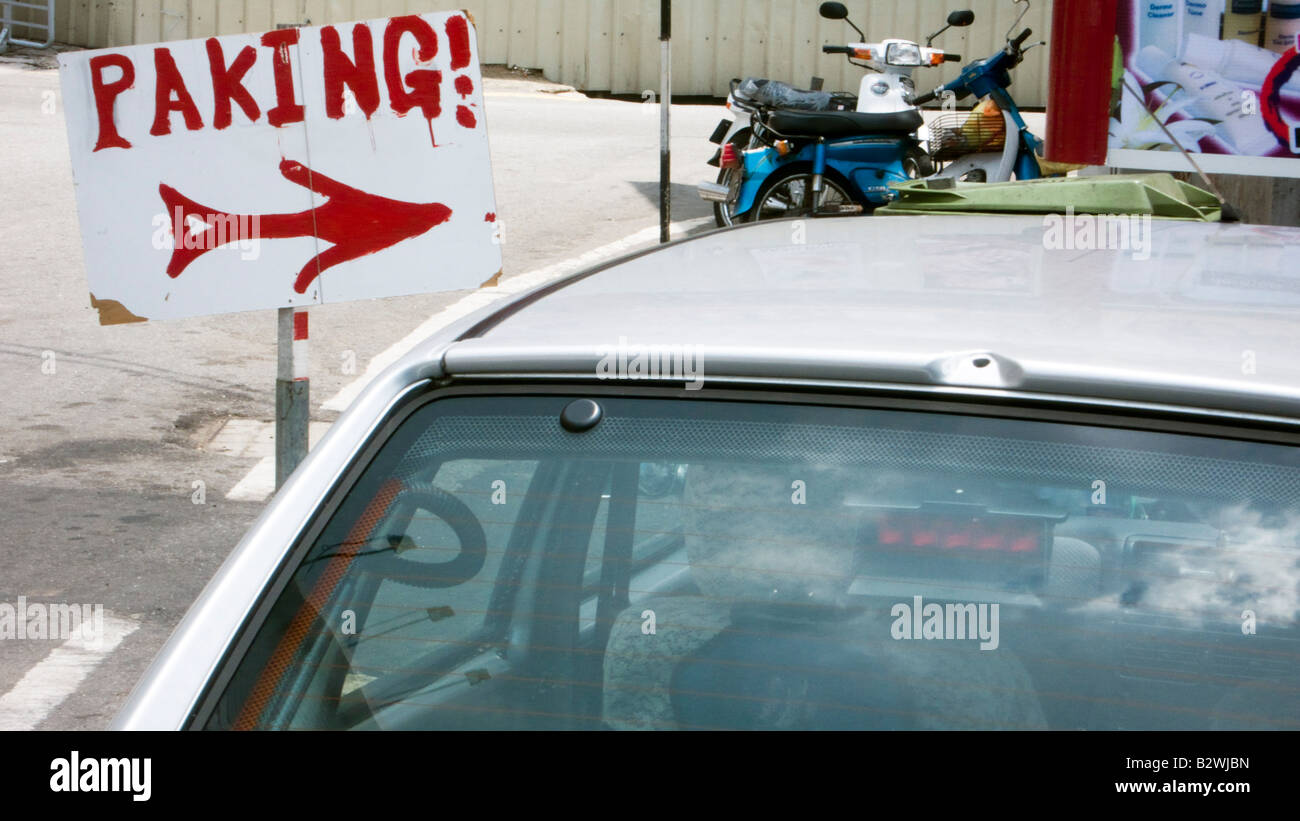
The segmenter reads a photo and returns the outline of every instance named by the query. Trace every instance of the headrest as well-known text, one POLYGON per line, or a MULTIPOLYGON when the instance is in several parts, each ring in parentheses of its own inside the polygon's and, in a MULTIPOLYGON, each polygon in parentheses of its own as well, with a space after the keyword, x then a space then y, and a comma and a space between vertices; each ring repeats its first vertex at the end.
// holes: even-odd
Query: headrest
POLYGON ((685 540, 694 580, 704 596, 736 600, 829 603, 844 594, 852 580, 857 516, 843 504, 846 489, 854 487, 855 474, 846 468, 713 463, 690 465, 685 481, 685 540))

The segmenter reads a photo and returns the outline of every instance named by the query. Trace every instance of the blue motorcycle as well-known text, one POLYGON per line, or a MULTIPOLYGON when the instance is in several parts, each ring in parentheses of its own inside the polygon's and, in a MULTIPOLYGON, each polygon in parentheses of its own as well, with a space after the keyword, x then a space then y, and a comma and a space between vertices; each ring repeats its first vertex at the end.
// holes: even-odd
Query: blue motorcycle
POLYGON ((889 184, 919 178, 924 150, 914 133, 925 123, 918 110, 884 114, 845 112, 810 113, 790 111, 764 112, 754 126, 755 138, 767 146, 741 152, 743 181, 739 189, 735 221, 746 221, 795 217, 861 214, 888 203, 893 197, 889 184))
MULTIPOLYGON (((762 146, 738 153, 743 175, 735 206, 736 221, 870 213, 896 197, 890 185, 930 176, 989 182, 1041 177, 1036 157, 1042 144, 1027 127, 1007 88, 1011 83, 1010 71, 1024 59, 1023 43, 1032 33, 1027 29, 994 56, 968 64, 956 80, 910 101, 909 109, 888 113, 761 110, 754 122, 754 139, 762 146), (930 132, 928 152, 915 134, 924 125, 918 106, 944 96, 946 102, 973 95, 989 98, 999 111, 1000 136, 983 127, 985 118, 960 124, 940 118, 930 132), (938 173, 930 163, 948 163, 938 173), (1016 140, 1005 139, 1010 132, 1018 135, 1016 140)), ((912 67, 957 58, 953 55, 932 56, 903 48, 890 50, 887 43, 823 47, 823 51, 867 59, 906 59, 912 67)))
POLYGON ((997 113, 991 126, 988 119, 975 113, 963 120, 962 115, 942 115, 931 124, 930 154, 941 169, 933 177, 976 182, 1005 182, 1013 179, 1030 180, 1044 176, 1038 159, 1042 152, 1043 142, 1030 131, 1008 89, 1012 82, 1010 71, 1022 62, 1026 53, 1039 43, 1023 46, 1033 31, 1026 29, 1013 39, 1009 36, 1029 9, 1029 0, 1016 0, 1025 7, 1008 32, 1006 47, 995 55, 967 64, 956 79, 914 99, 918 107, 936 99, 944 99, 946 104, 972 96, 985 100, 995 108, 997 113))

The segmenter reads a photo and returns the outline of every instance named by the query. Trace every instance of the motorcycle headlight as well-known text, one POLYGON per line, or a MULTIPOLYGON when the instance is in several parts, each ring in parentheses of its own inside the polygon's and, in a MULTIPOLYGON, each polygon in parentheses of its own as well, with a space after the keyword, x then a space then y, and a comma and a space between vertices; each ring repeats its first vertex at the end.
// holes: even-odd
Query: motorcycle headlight
POLYGON ((886 53, 886 64, 900 66, 918 66, 922 65, 920 47, 913 43, 889 43, 886 53))

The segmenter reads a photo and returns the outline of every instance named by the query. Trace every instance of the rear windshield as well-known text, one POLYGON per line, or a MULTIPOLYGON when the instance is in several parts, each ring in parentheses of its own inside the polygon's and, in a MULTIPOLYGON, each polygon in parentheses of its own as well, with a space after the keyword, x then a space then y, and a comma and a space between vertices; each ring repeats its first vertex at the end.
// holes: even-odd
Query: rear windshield
POLYGON ((861 408, 592 396, 603 415, 588 431, 566 431, 560 415, 579 396, 447 398, 425 404, 397 428, 305 551, 230 675, 206 723, 211 728, 507 729, 1299 729, 1300 453, 1294 447, 1104 427, 861 408))

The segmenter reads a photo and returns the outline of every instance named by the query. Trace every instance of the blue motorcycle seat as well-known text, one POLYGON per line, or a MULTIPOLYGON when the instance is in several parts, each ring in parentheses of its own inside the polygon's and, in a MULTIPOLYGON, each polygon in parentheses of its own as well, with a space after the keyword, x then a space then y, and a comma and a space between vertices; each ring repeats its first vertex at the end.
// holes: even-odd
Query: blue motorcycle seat
POLYGON ((774 111, 764 117, 765 124, 780 135, 794 137, 819 137, 834 138, 878 134, 907 134, 917 130, 925 122, 917 109, 898 112, 884 113, 774 111))

